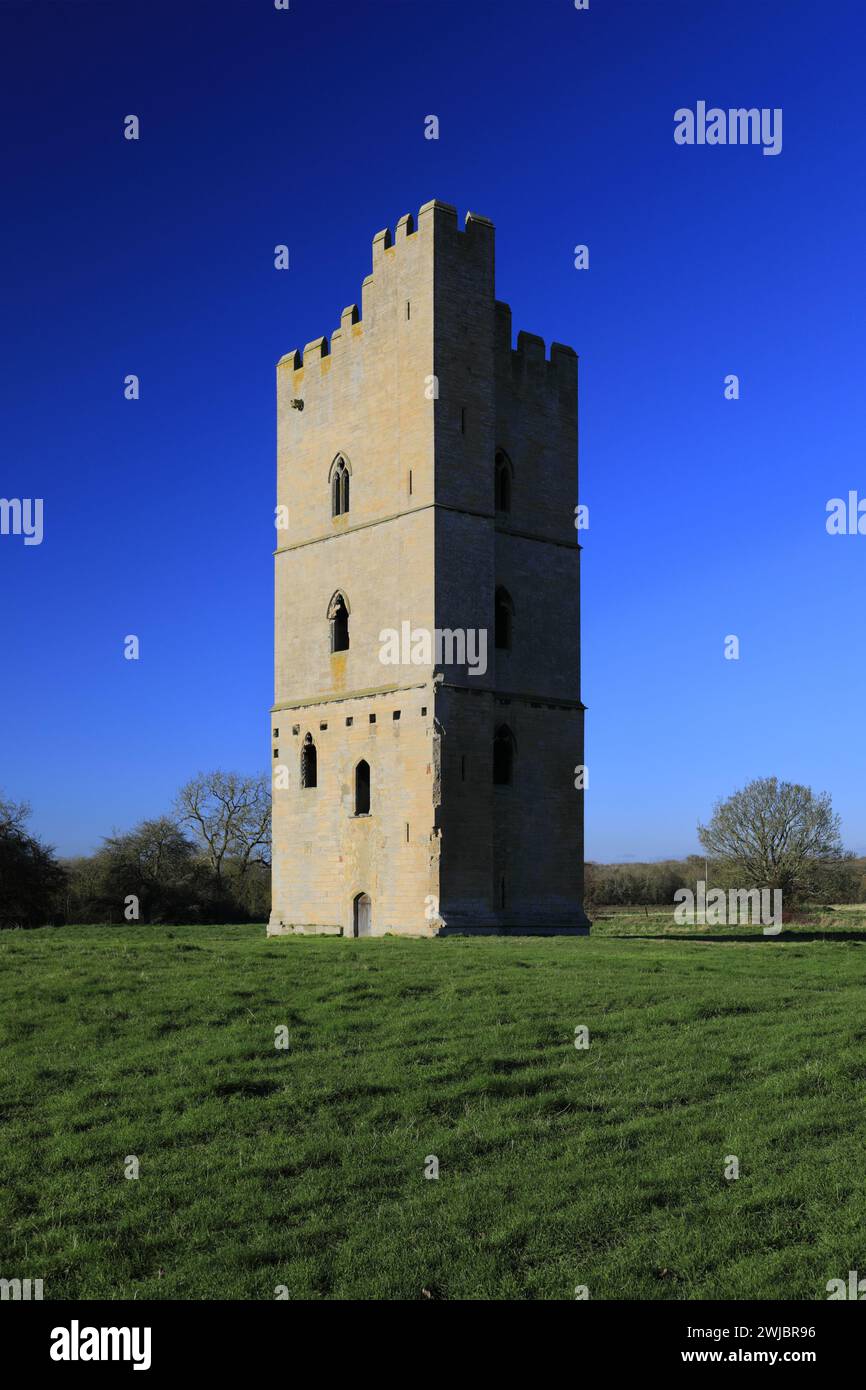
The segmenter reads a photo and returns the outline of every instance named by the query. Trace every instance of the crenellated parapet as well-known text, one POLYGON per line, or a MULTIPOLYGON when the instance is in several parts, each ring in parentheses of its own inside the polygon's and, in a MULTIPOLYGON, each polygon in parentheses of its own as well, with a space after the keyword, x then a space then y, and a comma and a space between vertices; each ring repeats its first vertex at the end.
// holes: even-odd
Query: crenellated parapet
POLYGON ((416 268, 419 257, 429 254, 431 273, 434 250, 465 257, 470 268, 475 264, 492 278, 495 229, 491 219, 468 211, 461 231, 455 206, 436 200, 431 200, 420 208, 417 218, 408 213, 399 218, 393 230, 387 227, 377 232, 372 241, 372 271, 362 282, 362 312, 355 303, 343 310, 340 325, 329 336, 316 337, 301 350, 293 349, 278 360, 278 371, 295 373, 338 356, 364 337, 392 290, 395 276, 399 279, 400 259, 412 252, 416 268))
POLYGON ((554 387, 558 390, 576 390, 578 358, 573 348, 553 341, 547 357, 544 339, 526 331, 518 331, 516 348, 512 348, 512 319, 510 306, 503 302, 495 301, 495 349, 499 369, 508 372, 515 390, 542 390, 554 387))

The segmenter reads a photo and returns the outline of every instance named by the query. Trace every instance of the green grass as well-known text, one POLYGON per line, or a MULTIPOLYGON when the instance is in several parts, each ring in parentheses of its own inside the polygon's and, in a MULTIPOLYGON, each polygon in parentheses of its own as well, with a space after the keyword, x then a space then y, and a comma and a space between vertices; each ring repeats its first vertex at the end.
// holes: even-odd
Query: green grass
POLYGON ((827 1280, 866 1268, 866 1012, 864 1008, 866 911, 839 910, 778 940, 668 937, 670 915, 603 914, 590 939, 266 939, 260 927, 65 928, 0 934, 0 1013, 3 1037, 0 1277, 44 1278, 46 1298, 272 1298, 279 1284, 294 1298, 570 1298, 582 1283, 594 1298, 823 1299, 827 1280), (723 1177, 726 1155, 740 1157, 740 1179, 723 1177), (140 1158, 140 1179, 124 1179, 126 1155, 140 1158), (425 1156, 440 1161, 439 1181, 424 1180, 425 1156), (589 1050, 574 1048, 575 1026, 590 1028, 589 1050), (290 1050, 275 1049, 274 1029, 289 1026, 290 1050))

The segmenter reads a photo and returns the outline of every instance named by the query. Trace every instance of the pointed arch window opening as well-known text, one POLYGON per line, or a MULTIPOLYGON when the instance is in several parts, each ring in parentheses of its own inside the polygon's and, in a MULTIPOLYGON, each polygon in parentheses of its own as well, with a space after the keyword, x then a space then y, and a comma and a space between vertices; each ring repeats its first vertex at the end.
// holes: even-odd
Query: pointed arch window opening
POLYGON ((330 628, 331 654, 348 650, 350 645, 349 634, 349 615, 348 606, 342 593, 337 592, 331 601, 328 611, 328 616, 330 628))
POLYGON ((350 500, 350 472, 346 462, 342 457, 338 457, 332 468, 331 489, 332 517, 338 517, 348 513, 350 500))

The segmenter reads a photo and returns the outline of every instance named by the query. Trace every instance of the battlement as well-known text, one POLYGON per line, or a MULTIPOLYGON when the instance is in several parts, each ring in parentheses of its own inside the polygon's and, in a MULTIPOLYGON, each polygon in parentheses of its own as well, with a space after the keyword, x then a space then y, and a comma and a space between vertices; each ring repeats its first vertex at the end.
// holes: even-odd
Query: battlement
MULTIPOLYGON (((439 250, 474 256, 480 270, 489 271, 492 280, 495 227, 490 218, 468 211, 461 231, 455 206, 433 199, 421 207, 416 218, 409 212, 399 218, 392 232, 389 226, 377 232, 372 241, 372 272, 362 281, 362 302, 370 311, 379 284, 385 285, 404 247, 425 244, 432 256, 434 242, 439 250)), ((577 356, 572 348, 557 342, 551 343, 548 356, 543 338, 522 330, 517 333, 516 346, 512 346, 512 319, 510 305, 496 300, 494 340, 499 371, 507 363, 515 389, 529 389, 556 385, 558 389, 576 388, 577 356)), ((295 374, 317 363, 330 366, 330 359, 340 355, 355 342, 362 341, 370 314, 363 314, 356 303, 343 309, 339 326, 328 336, 319 337, 306 344, 302 350, 293 349, 278 360, 278 370, 295 374)))
MULTIPOLYGON (((387 275, 402 246, 417 239, 428 244, 431 250, 435 241, 454 238, 453 245, 490 257, 492 267, 494 224, 490 219, 470 211, 466 214, 463 231, 459 230, 457 209, 452 205, 432 199, 420 208, 416 220, 410 212, 400 217, 393 231, 388 227, 377 232, 372 241, 372 272, 362 281, 362 303, 368 303, 377 286, 377 280, 387 275)), ((294 373, 332 356, 352 341, 363 338, 365 320, 355 303, 343 310, 340 325, 330 335, 317 338, 306 344, 302 351, 296 348, 283 355, 277 363, 277 368, 294 373)))
POLYGON ((493 222, 484 216, 468 211, 465 218, 463 232, 459 230, 457 209, 453 205, 434 199, 424 204, 419 210, 417 224, 411 214, 406 214, 398 220, 393 237, 389 227, 379 231, 373 239, 372 248, 373 270, 363 283, 368 284, 373 278, 387 251, 396 251, 409 237, 434 233, 452 233, 461 238, 467 236, 471 239, 478 234, 491 240, 495 230, 493 222))
POLYGON ((522 330, 518 332, 516 348, 512 346, 512 318, 510 306, 498 299, 495 303, 495 348, 499 369, 510 371, 513 384, 517 387, 522 384, 555 384, 559 386, 573 384, 576 391, 578 357, 573 348, 557 342, 551 342, 549 358, 547 357, 544 338, 522 330))

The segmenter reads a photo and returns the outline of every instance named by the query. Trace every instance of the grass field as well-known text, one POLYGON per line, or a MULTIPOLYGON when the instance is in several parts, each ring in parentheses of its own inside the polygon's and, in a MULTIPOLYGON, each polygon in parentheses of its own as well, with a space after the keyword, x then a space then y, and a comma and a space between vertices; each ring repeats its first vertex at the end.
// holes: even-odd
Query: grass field
POLYGON ((590 939, 266 939, 263 929, 246 927, 72 927, 0 934, 0 1002, 3 1036, 0 1277, 43 1278, 45 1298, 273 1298, 279 1285, 293 1298, 571 1298, 580 1284, 595 1298, 826 1299, 826 1281, 866 1267, 866 945, 866 911, 840 908, 771 941, 754 932, 673 935, 669 913, 600 913, 590 939), (439 1180, 423 1177, 428 1154, 440 1160, 439 1180), (728 1154, 739 1157, 739 1180, 723 1176, 728 1154), (590 1029, 589 1049, 573 1046, 578 1025, 590 1029), (137 1181, 123 1175, 130 1154, 141 1162, 137 1181), (278 1026, 288 1026, 289 1049, 273 1045, 278 1026))

